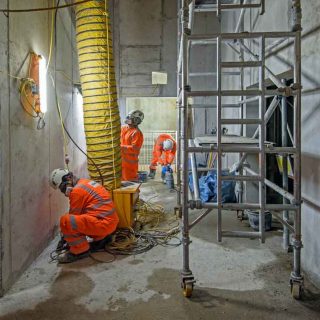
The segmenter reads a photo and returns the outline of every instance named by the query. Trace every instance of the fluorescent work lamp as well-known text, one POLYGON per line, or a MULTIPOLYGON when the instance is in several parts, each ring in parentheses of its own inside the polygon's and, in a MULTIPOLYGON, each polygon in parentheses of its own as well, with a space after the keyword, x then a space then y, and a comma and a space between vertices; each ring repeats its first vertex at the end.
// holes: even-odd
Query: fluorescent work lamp
POLYGON ((40 104, 40 109, 42 113, 46 113, 47 109, 47 72, 46 61, 44 57, 43 56, 39 56, 39 84, 40 104))

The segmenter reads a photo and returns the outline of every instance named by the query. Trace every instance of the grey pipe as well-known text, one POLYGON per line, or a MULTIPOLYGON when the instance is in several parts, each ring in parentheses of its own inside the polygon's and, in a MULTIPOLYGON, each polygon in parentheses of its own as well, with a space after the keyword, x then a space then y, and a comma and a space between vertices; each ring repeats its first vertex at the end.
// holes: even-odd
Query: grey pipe
MULTIPOLYGON (((238 33, 241 27, 243 20, 245 12, 246 9, 244 8, 242 8, 240 12, 239 19, 235 29, 234 33, 238 33)), ((248 3, 247 2, 247 0, 244 0, 243 3, 244 4, 248 3)))

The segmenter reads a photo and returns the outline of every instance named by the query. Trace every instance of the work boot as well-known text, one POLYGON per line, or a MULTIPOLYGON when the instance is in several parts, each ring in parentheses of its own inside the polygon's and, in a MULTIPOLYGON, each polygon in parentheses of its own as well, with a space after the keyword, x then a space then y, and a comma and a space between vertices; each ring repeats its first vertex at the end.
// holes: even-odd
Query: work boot
POLYGON ((112 242, 112 235, 107 235, 106 237, 100 240, 91 242, 89 243, 90 247, 90 251, 93 252, 104 251, 107 244, 110 244, 108 243, 112 242))
POLYGON ((150 171, 148 177, 152 179, 154 179, 156 174, 156 170, 154 169, 150 169, 150 171))
POLYGON ((58 263, 61 264, 65 264, 74 262, 81 259, 85 258, 89 256, 89 250, 79 254, 74 254, 70 252, 69 251, 63 254, 58 257, 58 263))

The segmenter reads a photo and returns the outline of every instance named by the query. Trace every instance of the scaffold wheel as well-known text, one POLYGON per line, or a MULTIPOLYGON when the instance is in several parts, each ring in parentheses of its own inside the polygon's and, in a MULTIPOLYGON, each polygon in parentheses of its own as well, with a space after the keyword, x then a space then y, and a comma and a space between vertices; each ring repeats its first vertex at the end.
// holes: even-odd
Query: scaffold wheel
POLYGON ((190 298, 192 294, 193 290, 193 284, 191 283, 184 283, 183 286, 183 295, 188 298, 190 298))
POLYGON ((302 286, 301 284, 296 282, 292 282, 291 285, 291 294, 294 299, 299 300, 301 299, 302 293, 302 286))

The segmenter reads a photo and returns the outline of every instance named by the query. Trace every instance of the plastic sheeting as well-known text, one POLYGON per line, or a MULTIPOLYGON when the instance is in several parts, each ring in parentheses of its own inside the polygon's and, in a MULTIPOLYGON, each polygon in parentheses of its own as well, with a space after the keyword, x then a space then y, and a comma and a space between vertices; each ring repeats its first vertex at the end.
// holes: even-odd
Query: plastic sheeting
MULTIPOLYGON (((217 174, 216 170, 211 170, 207 175, 200 178, 199 181, 199 189, 200 197, 201 201, 206 202, 217 202, 217 174)), ((235 181, 222 181, 222 203, 233 203, 237 202, 235 191, 235 187, 236 183, 235 181)), ((192 173, 189 176, 189 185, 191 192, 194 192, 193 188, 193 184, 192 173)), ((221 175, 234 175, 234 173, 227 170, 223 170, 221 175)))
POLYGON ((121 187, 121 166, 120 135, 121 125, 117 97, 110 22, 107 5, 109 0, 97 0, 87 2, 76 6, 76 35, 79 63, 80 77, 83 97, 84 123, 88 157, 93 160, 96 166, 88 159, 88 170, 91 178, 98 181, 101 180, 100 173, 103 177, 105 187, 110 190, 121 187))

